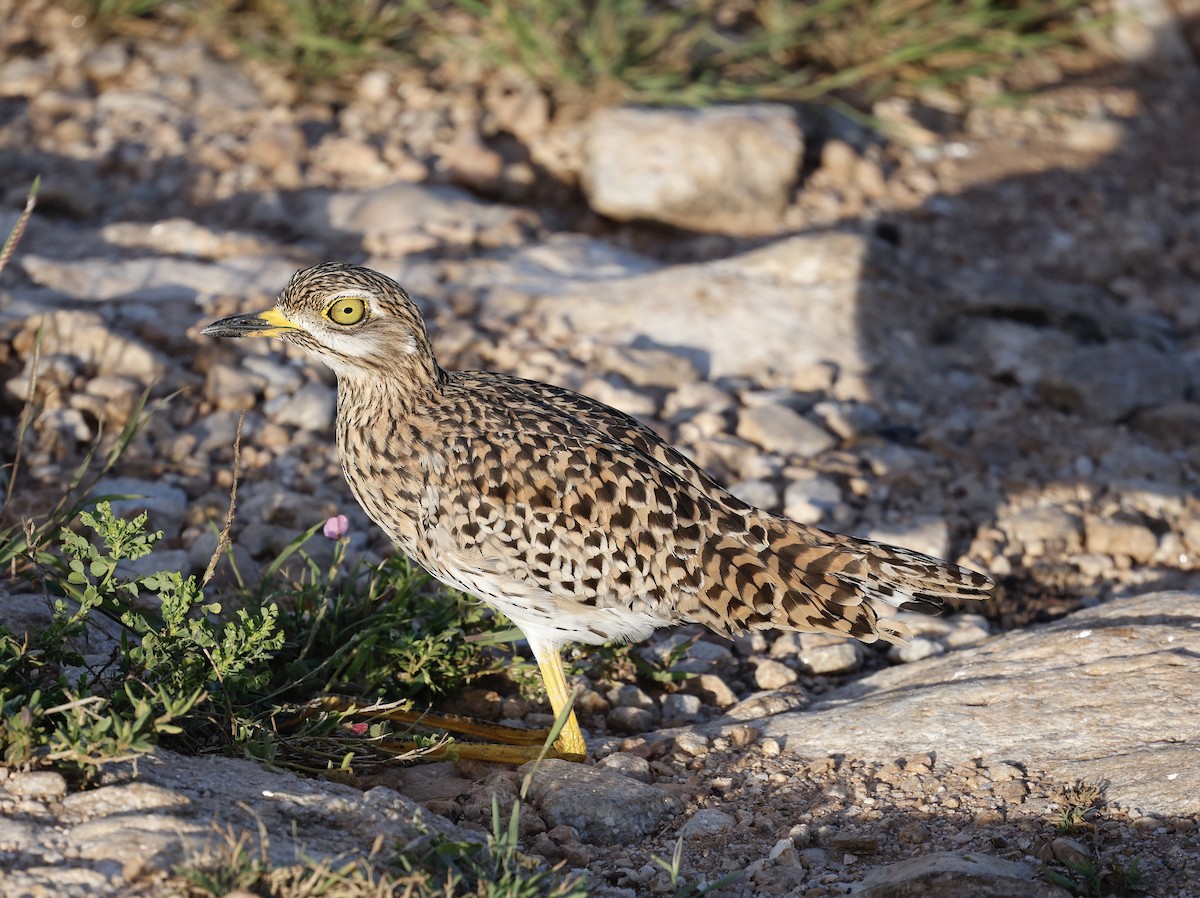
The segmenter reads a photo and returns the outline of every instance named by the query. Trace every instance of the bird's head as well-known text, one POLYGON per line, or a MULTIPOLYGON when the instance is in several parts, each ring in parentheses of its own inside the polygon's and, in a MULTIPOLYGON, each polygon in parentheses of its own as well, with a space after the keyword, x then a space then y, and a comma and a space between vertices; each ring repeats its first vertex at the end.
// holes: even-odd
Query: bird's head
POLYGON ((203 330, 204 335, 220 337, 276 337, 302 348, 328 365, 340 378, 376 375, 414 367, 436 378, 438 370, 420 312, 400 285, 379 272, 344 263, 328 262, 297 272, 279 296, 276 306, 266 311, 229 317, 210 324, 203 330))

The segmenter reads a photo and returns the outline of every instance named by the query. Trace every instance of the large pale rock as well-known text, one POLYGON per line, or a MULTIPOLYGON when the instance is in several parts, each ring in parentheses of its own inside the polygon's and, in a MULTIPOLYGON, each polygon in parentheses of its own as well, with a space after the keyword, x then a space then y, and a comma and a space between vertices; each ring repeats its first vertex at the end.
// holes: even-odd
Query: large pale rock
MULTIPOLYGON (((380 787, 365 792, 348 786, 274 771, 258 762, 213 756, 181 757, 161 748, 137 761, 135 776, 129 766, 106 773, 97 788, 68 795, 57 809, 49 805, 54 825, 8 832, 23 849, 12 864, 6 864, 0 895, 34 894, 76 896, 128 895, 131 879, 156 870, 164 870, 222 844, 222 834, 245 835, 251 856, 265 855, 272 867, 294 863, 297 855, 345 859, 366 856, 377 839, 403 844, 430 832, 468 841, 470 836, 391 789, 380 787), (63 857, 87 859, 106 874, 100 881, 77 881, 87 871, 63 862, 63 857), (260 832, 271 836, 259 846, 260 832)), ((0 801, 6 800, 9 782, 0 781, 0 801)))
POLYGON ((1200 813, 1200 720, 1195 713, 1195 684, 1200 681, 1200 594, 1163 592, 1109 602, 1046 625, 1007 634, 980 646, 878 672, 825 696, 801 713, 786 713, 761 722, 762 738, 777 738, 788 751, 807 756, 844 755, 855 758, 888 760, 932 751, 948 765, 976 758, 1012 761, 1067 781, 1105 782, 1107 803, 1139 815, 1187 816, 1200 813))
POLYGON ((1036 874, 1027 864, 970 852, 935 852, 872 870, 852 893, 863 898, 957 898, 966 894, 979 898, 1066 898, 1068 892, 1036 878, 1036 874))
MULTIPOLYGON (((691 360, 699 372, 712 379, 728 376, 762 377, 764 371, 774 371, 786 377, 828 364, 848 380, 865 376, 870 366, 860 335, 858 305, 867 242, 858 235, 829 233, 795 237, 731 258, 703 264, 667 266, 584 239, 550 241, 520 253, 504 267, 481 268, 465 275, 464 286, 475 284, 502 297, 514 290, 530 298, 527 311, 540 318, 545 339, 579 340, 580 335, 616 345, 628 345, 642 338, 646 344, 669 348, 691 360)), ((485 321, 498 314, 500 304, 488 309, 487 299, 483 312, 485 321)))
POLYGON ((618 220, 648 219, 699 231, 743 234, 769 232, 777 228, 797 176, 803 156, 803 136, 790 107, 762 104, 699 110, 620 108, 602 110, 592 117, 585 135, 582 186, 594 210, 618 220))

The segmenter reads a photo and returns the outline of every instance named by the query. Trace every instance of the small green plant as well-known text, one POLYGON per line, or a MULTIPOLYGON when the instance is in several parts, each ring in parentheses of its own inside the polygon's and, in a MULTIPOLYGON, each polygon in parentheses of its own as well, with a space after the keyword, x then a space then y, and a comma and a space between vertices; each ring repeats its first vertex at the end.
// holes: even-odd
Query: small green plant
POLYGON ((249 832, 243 831, 239 833, 227 829, 219 832, 222 841, 201 856, 192 857, 175 867, 174 872, 196 892, 218 898, 237 891, 247 892, 256 887, 265 874, 271 869, 265 839, 261 842, 257 853, 252 846, 253 839, 249 832))
POLYGON ((1069 870, 1069 874, 1047 869, 1045 876, 1054 884, 1081 898, 1103 898, 1109 896, 1128 898, 1139 893, 1144 883, 1144 876, 1140 868, 1140 860, 1135 858, 1126 864, 1112 859, 1101 861, 1082 860, 1065 862, 1064 866, 1069 870))
POLYGON ((1056 826, 1056 832, 1060 835, 1073 834, 1085 828, 1092 828, 1095 816, 1103 808, 1103 785, 1078 781, 1074 783, 1060 788, 1054 799, 1060 810, 1060 816, 1056 826))
POLYGON ((634 652, 630 655, 640 677, 661 685, 671 685, 694 677, 695 673, 675 669, 677 664, 687 657, 692 646, 699 641, 701 634, 697 633, 691 637, 671 644, 661 655, 647 661, 642 653, 634 652))
MULTIPOLYGON (((81 512, 79 520, 103 542, 103 551, 83 536, 64 529, 61 536, 64 553, 69 557, 66 589, 80 607, 72 618, 84 617, 96 608, 119 620, 140 642, 126 646, 121 656, 122 676, 177 694, 224 688, 238 693, 257 688, 267 678, 265 670, 253 670, 282 646, 285 634, 277 629, 278 607, 270 603, 252 612, 240 607, 230 621, 215 622, 222 609, 219 603, 207 602, 194 576, 185 578, 178 572, 161 571, 146 575, 121 575, 121 561, 134 562, 148 555, 164 533, 146 531, 147 515, 143 513, 128 521, 114 515, 109 502, 99 502, 95 513, 81 512), (135 604, 145 596, 151 597, 153 610, 143 611, 135 604)), ((67 613, 66 604, 59 602, 55 615, 67 613)))
POLYGON ((255 614, 241 609, 231 621, 219 622, 210 617, 220 610, 219 604, 206 602, 194 579, 170 571, 140 575, 124 573, 124 565, 146 557, 163 534, 147 532, 144 513, 129 521, 114 515, 108 502, 100 502, 94 513, 82 512, 79 518, 101 545, 64 528, 59 536, 67 560, 64 577, 48 571, 48 585, 61 588, 66 597, 55 600, 49 626, 20 640, 7 630, 0 630, 0 669, 6 673, 0 695, 5 717, 0 726, 0 745, 7 763, 25 767, 54 763, 66 766, 86 780, 103 764, 133 757, 152 748, 160 737, 182 733, 180 722, 215 691, 253 689, 264 676, 251 670, 283 644, 272 607, 255 614), (122 645, 106 661, 89 663, 76 647, 97 613, 121 622, 127 629, 122 645))
POLYGON ((670 859, 666 860, 652 854, 652 860, 667 872, 671 888, 675 889, 674 898, 699 898, 740 879, 745 871, 736 871, 726 874, 711 884, 690 883, 684 880, 681 873, 683 853, 683 838, 681 835, 675 842, 670 859))

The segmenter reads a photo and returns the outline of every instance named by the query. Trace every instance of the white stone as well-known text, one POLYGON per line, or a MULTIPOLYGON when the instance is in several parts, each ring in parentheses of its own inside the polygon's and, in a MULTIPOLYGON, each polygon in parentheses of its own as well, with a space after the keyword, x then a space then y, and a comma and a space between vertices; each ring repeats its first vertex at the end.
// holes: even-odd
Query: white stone
POLYGON ((758 233, 776 230, 799 171, 803 152, 803 138, 792 110, 784 105, 757 104, 696 110, 621 108, 605 109, 592 116, 584 136, 584 167, 580 182, 595 211, 620 220, 649 219, 695 230, 734 233, 758 233))

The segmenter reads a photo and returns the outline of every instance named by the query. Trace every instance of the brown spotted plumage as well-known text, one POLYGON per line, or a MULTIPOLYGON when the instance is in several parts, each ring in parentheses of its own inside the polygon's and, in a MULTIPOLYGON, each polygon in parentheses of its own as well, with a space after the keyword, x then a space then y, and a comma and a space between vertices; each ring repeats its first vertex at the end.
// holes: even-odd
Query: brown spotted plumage
POLYGON ((867 641, 902 638, 903 628, 885 620, 891 607, 937 613, 946 598, 984 598, 993 584, 984 576, 915 552, 820 531, 743 503, 637 420, 595 400, 554 386, 497 373, 445 371, 438 366, 419 311, 397 283, 373 271, 337 262, 297 272, 270 312, 219 321, 205 331, 216 336, 277 336, 302 347, 334 369, 338 382, 337 442, 346 479, 365 511, 409 555, 436 576, 500 608, 523 630, 549 678, 561 644, 643 638, 658 626, 697 621, 726 636, 771 627, 845 634, 867 641))

